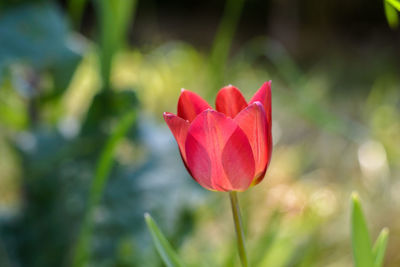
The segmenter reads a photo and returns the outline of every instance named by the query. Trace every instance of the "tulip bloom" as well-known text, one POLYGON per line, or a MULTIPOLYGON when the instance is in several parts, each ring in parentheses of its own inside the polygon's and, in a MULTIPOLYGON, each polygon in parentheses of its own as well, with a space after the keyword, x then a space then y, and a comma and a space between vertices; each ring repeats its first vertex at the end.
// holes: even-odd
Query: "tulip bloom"
POLYGON ((198 95, 183 88, 179 98, 177 115, 165 111, 164 118, 175 138, 178 144, 183 162, 194 180, 207 189, 217 191, 242 191, 262 181, 270 161, 272 149, 271 124, 271 81, 267 81, 255 94, 248 104, 241 92, 235 87, 231 85, 225 87, 220 90, 216 98, 216 106, 215 110, 203 99, 198 95))

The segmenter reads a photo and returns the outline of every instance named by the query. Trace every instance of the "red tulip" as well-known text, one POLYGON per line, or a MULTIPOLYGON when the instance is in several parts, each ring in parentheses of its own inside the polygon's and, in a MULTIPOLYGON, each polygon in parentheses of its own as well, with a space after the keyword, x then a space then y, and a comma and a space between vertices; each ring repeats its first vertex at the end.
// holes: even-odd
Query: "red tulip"
POLYGON ((244 191, 249 187, 258 183, 263 179, 271 158, 272 147, 271 126, 271 81, 267 81, 255 94, 248 104, 241 92, 235 87, 230 85, 221 89, 216 98, 216 111, 211 106, 197 94, 183 89, 179 98, 177 115, 165 112, 164 117, 178 144, 184 164, 194 180, 207 189, 218 191, 244 191))

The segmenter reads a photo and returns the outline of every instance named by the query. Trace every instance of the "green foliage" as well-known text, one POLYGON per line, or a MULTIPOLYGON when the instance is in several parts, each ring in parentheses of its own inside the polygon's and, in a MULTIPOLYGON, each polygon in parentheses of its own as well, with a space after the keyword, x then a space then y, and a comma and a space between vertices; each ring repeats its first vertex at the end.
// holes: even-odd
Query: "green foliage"
POLYGON ((181 262, 178 256, 172 247, 167 240, 164 235, 150 215, 150 214, 146 213, 145 216, 145 220, 148 228, 152 236, 153 240, 153 242, 160 256, 167 267, 182 267, 184 266, 181 262))
POLYGON ((73 43, 69 35, 69 31, 67 24, 60 11, 57 7, 49 2, 42 3, 31 3, 19 6, 11 7, 3 11, 0 17, 0 81, 5 69, 16 63, 30 66, 34 68, 36 72, 50 71, 54 76, 55 88, 61 92, 66 88, 71 77, 81 57, 79 49, 73 49, 70 44, 73 43))
POLYGON ((113 55, 122 47, 126 38, 126 34, 135 13, 135 9, 137 2, 136 0, 95 0, 95 4, 98 12, 98 17, 101 31, 100 32, 100 49, 99 54, 101 63, 101 75, 103 82, 103 88, 108 89, 110 88, 110 79, 113 55))
POLYGON ((354 260, 356 267, 374 267, 374 262, 372 252, 372 246, 365 219, 362 211, 361 206, 358 195, 354 193, 352 196, 351 228, 354 260))
POLYGON ((79 27, 80 26, 83 13, 85 7, 88 1, 86 0, 69 0, 68 3, 68 11, 70 15, 71 19, 75 26, 75 27, 79 27))
MULTIPOLYGON (((287 50, 274 40, 263 37, 251 40, 236 54, 231 54, 231 45, 244 1, 228 0, 209 56, 195 45, 179 41, 129 49, 115 57, 126 42, 125 34, 131 23, 136 1, 92 1, 99 14, 97 27, 95 22, 83 26, 85 33, 99 32, 97 42, 85 41, 87 54, 99 53, 102 62, 88 64, 85 72, 75 68, 81 53, 75 49, 81 43, 69 38, 80 34, 68 29, 60 8, 51 1, 12 0, 0 2, 0 65, 5 70, 0 90, 0 147, 13 147, 0 155, 0 266, 70 266, 73 256, 84 259, 89 266, 115 266, 120 267, 163 266, 147 234, 143 213, 149 211, 159 219, 161 229, 170 229, 168 239, 179 250, 181 259, 189 266, 234 266, 238 263, 232 228, 227 226, 226 203, 197 186, 185 172, 169 132, 151 121, 165 111, 174 111, 180 87, 186 87, 204 96, 224 85, 224 78, 243 89, 247 99, 265 79, 273 79, 274 129, 277 135, 272 168, 280 170, 247 194, 253 199, 244 207, 249 216, 249 258, 254 266, 349 266, 351 261, 343 234, 341 195, 354 185, 354 179, 333 179, 329 177, 364 177, 356 161, 348 159, 347 155, 354 155, 365 138, 373 138, 383 146, 386 153, 378 177, 363 180, 381 185, 364 185, 370 194, 384 195, 374 205, 375 221, 397 224, 399 220, 387 214, 398 208, 396 179, 378 179, 398 172, 400 120, 397 62, 390 49, 375 49, 373 42, 356 53, 366 52, 362 59, 352 60, 342 54, 339 43, 325 47, 329 53, 307 58, 307 51, 294 46, 287 50), (76 122, 80 130, 75 137, 64 137, 58 127, 61 117, 75 112, 71 107, 64 111, 64 99, 77 100, 82 120, 76 122), (330 208, 332 215, 309 215, 311 203, 321 190, 328 193, 328 206, 323 199, 320 206, 330 208), (100 88, 80 86, 92 78, 86 71, 97 75, 98 68, 102 70, 103 85, 107 88, 91 98, 100 88), (131 128, 122 139, 115 131, 134 109, 137 113, 131 128), (21 93, 31 79, 37 83, 31 88, 39 97, 30 98, 21 93), (79 73, 78 85, 68 86, 73 71, 79 73), (17 203, 9 200, 14 187, 19 190, 17 203), (4 183, 4 177, 11 177, 10 189, 4 183), (215 86, 207 84, 210 72, 215 86), (294 51, 300 61, 295 60, 288 51, 294 51), (15 213, 7 214, 7 202, 15 213), (86 94, 90 95, 86 102, 79 98, 86 94), (275 215, 263 216, 276 209, 275 215), (36 116, 38 123, 29 123, 36 116), (49 113, 58 115, 49 119, 49 113), (83 257, 74 255, 77 250, 83 257), (115 74, 110 82, 110 72, 115 74)), ((382 266, 389 233, 383 229, 374 246, 370 245, 375 267, 382 266)), ((69 5, 77 29, 86 0, 70 0, 69 5)), ((396 1, 387 1, 393 16, 397 19, 396 1)), ((389 266, 399 266, 396 257, 386 261, 389 266)), ((395 238, 390 246, 392 250, 399 246, 395 238)), ((268 6, 268 13, 277 7, 268 6)))
POLYGON ((123 116, 116 126, 115 130, 107 142, 101 154, 97 165, 96 172, 91 185, 87 209, 81 231, 76 248, 73 266, 77 267, 82 266, 86 266, 90 256, 88 251, 93 227, 92 222, 93 210, 99 203, 104 193, 105 186, 111 170, 116 148, 117 146, 125 136, 133 125, 136 117, 136 111, 132 110, 123 116))
POLYGON ((384 6, 386 18, 390 27, 393 29, 398 27, 399 23, 399 18, 397 12, 398 11, 400 11, 400 2, 399 2, 396 0, 384 0, 384 6))
POLYGON ((400 2, 397 0, 385 0, 385 2, 389 4, 395 8, 396 10, 400 11, 400 2))
POLYGON ((383 263, 386 249, 388 240, 389 230, 386 228, 384 228, 380 233, 374 245, 373 250, 373 256, 375 260, 375 262, 374 267, 378 267, 383 266, 383 263))
POLYGON ((388 234, 388 229, 383 229, 376 242, 373 249, 368 230, 367 225, 361 206, 358 194, 353 192, 352 197, 351 226, 352 242, 354 261, 355 267, 382 267, 387 242, 388 234))
POLYGON ((15 91, 11 84, 11 81, 7 81, 3 83, 3 86, 0 91, 0 120, 3 126, 5 126, 9 129, 15 129, 20 130, 25 129, 28 125, 28 119, 26 107, 24 101, 20 97, 15 91))
POLYGON ((223 83, 224 79, 224 73, 231 46, 233 39, 240 17, 243 8, 244 0, 226 0, 225 5, 224 14, 220 22, 213 44, 210 55, 209 77, 211 80, 211 90, 209 90, 209 94, 213 94, 223 83))
POLYGON ((251 266, 261 266, 260 264, 265 256, 269 253, 268 252, 278 237, 279 232, 279 228, 282 218, 282 214, 275 210, 270 218, 266 227, 266 231, 263 234, 258 241, 256 246, 251 249, 252 253, 250 260, 251 260, 251 266))

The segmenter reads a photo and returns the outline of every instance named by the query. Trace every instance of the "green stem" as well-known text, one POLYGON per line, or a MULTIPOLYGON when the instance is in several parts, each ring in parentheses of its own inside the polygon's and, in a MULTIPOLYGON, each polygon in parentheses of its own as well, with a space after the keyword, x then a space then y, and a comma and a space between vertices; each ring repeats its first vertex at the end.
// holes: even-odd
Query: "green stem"
POLYGON ((233 191, 230 191, 229 193, 231 204, 233 216, 237 238, 237 242, 239 254, 240 259, 243 267, 248 267, 248 263, 247 258, 245 246, 245 240, 242 221, 241 219, 241 215, 238 198, 237 196, 237 192, 233 191))

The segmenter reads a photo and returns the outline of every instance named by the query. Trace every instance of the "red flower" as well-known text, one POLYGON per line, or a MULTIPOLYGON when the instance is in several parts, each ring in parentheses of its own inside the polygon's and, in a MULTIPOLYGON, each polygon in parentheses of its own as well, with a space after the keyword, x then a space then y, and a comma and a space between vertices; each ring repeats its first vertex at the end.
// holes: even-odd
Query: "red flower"
POLYGON ((198 95, 186 90, 182 90, 178 103, 178 115, 164 112, 164 118, 177 141, 184 164, 191 175, 199 184, 209 190, 224 191, 244 191, 250 186, 258 183, 263 179, 271 158, 272 147, 271 126, 271 81, 268 81, 256 92, 248 104, 239 90, 235 87, 230 85, 221 89, 216 98, 216 110, 212 109, 210 105, 198 95))

